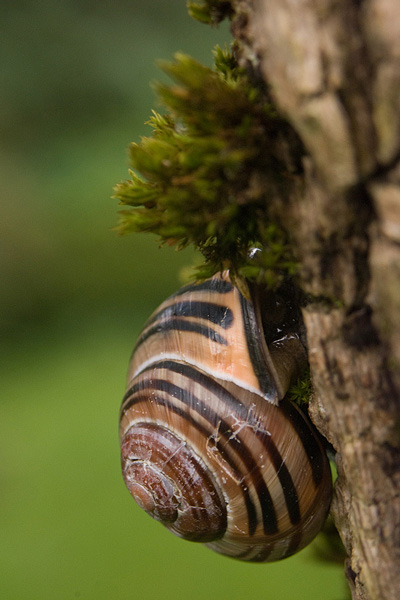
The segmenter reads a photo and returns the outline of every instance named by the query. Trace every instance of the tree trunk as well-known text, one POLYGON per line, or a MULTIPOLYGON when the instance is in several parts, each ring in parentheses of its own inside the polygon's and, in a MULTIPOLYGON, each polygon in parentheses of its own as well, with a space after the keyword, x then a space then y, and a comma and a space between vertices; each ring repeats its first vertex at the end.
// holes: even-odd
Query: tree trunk
POLYGON ((264 79, 279 112, 285 116, 306 148, 303 175, 296 178, 289 198, 271 198, 276 213, 283 221, 294 243, 300 267, 300 283, 309 300, 304 312, 314 393, 310 408, 313 420, 337 451, 338 479, 335 488, 332 513, 348 554, 346 572, 354 600, 398 600, 400 596, 400 190, 400 3, 394 0, 235 0, 233 4, 234 12, 232 31, 238 41, 240 62, 264 79))

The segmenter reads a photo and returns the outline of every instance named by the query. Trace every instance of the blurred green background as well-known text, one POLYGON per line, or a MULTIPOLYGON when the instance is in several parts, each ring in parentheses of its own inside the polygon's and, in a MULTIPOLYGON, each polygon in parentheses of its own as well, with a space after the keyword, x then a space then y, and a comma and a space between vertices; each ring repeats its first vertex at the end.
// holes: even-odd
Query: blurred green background
POLYGON ((184 0, 74 0, 3 1, 0 28, 0 126, 1 130, 0 299, 1 368, 0 473, 0 597, 5 600, 175 598, 205 599, 211 597, 233 600, 240 598, 341 600, 345 589, 340 566, 315 561, 312 548, 276 565, 246 565, 215 555, 203 547, 178 540, 136 508, 120 476, 117 420, 129 355, 143 321, 162 300, 179 286, 179 270, 193 260, 192 252, 180 254, 169 248, 159 249, 155 239, 143 236, 119 238, 112 230, 117 221, 117 203, 110 198, 114 184, 127 176, 127 146, 151 131, 145 123, 156 103, 149 82, 162 76, 154 61, 171 57, 175 51, 184 51, 211 65, 211 47, 230 39, 227 25, 215 30, 189 19, 184 0))

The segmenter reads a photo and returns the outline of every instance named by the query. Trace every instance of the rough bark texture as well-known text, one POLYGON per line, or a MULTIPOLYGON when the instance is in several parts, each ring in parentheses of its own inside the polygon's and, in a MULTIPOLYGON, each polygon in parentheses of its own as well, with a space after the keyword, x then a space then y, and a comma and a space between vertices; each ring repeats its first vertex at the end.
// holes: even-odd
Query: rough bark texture
POLYGON ((310 300, 304 311, 315 396, 311 404, 311 413, 315 423, 337 451, 338 475, 332 508, 332 513, 348 554, 346 572, 353 597, 359 600, 398 600, 400 596, 400 193, 400 3, 395 0, 235 0, 232 31, 239 43, 239 54, 242 64, 261 74, 279 111, 286 116, 305 146, 304 174, 295 179, 288 197, 271 199, 275 213, 284 223, 294 242, 300 266, 300 284, 310 300))

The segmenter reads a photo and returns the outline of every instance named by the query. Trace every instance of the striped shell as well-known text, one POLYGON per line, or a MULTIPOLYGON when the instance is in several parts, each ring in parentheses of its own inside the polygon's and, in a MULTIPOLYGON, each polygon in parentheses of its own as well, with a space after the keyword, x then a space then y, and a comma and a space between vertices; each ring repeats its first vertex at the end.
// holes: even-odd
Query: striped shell
POLYGON ((305 353, 298 336, 292 332, 279 337, 280 327, 274 327, 266 344, 257 298, 246 299, 225 273, 199 284, 187 286, 165 301, 147 322, 137 343, 129 366, 128 387, 121 406, 120 426, 122 469, 125 482, 136 502, 150 515, 161 522, 179 537, 204 543, 215 551, 241 560, 259 562, 278 560, 291 555, 309 543, 322 527, 328 510, 332 486, 329 464, 318 437, 301 411, 284 397, 291 380, 298 375, 305 362, 305 353))

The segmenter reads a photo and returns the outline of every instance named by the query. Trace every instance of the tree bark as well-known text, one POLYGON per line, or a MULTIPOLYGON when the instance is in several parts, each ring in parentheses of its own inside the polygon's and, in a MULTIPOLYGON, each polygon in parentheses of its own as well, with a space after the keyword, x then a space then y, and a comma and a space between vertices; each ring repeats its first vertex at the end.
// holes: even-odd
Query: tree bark
POLYGON ((312 419, 337 451, 338 476, 332 506, 332 514, 347 551, 346 572, 353 598, 359 600, 398 600, 400 596, 400 177, 400 3, 394 0, 234 0, 233 33, 238 42, 240 62, 254 73, 260 73, 279 112, 284 115, 302 141, 305 149, 303 174, 295 178, 291 191, 285 199, 277 195, 269 200, 293 241, 300 267, 300 284, 309 299, 303 313, 307 333, 309 356, 314 392, 310 407, 312 419))

